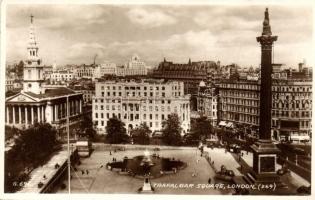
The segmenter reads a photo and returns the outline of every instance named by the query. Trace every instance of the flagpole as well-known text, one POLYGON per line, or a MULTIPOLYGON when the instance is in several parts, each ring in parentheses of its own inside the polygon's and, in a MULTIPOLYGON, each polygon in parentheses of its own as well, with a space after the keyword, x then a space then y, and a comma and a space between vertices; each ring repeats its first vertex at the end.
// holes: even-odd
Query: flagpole
POLYGON ((69 125, 69 96, 67 96, 67 127, 66 125, 67 133, 67 142, 68 158, 68 162, 67 160, 68 166, 68 191, 69 195, 71 193, 71 189, 70 178, 71 178, 70 173, 71 166, 70 159, 70 140, 69 125))

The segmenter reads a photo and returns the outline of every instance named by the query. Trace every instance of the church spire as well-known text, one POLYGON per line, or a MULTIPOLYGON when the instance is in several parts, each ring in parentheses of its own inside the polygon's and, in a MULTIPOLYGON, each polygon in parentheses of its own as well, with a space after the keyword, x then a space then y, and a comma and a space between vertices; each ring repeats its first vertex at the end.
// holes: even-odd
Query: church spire
POLYGON ((270 23, 269 25, 269 15, 268 8, 266 8, 265 13, 265 17, 263 23, 263 30, 262 35, 272 35, 270 23))
POLYGON ((35 30, 33 22, 34 22, 34 16, 32 15, 30 15, 30 23, 31 21, 29 32, 29 39, 27 48, 28 54, 28 60, 31 61, 36 61, 40 60, 38 56, 38 48, 35 36, 35 30))
POLYGON ((31 92, 35 94, 39 94, 43 93, 42 83, 44 82, 43 70, 43 66, 41 64, 41 60, 38 55, 38 49, 39 51, 35 37, 34 20, 34 16, 30 14, 30 23, 29 34, 29 38, 27 46, 27 50, 28 56, 27 55, 26 66, 25 64, 23 71, 24 69, 23 91, 26 92, 31 92))

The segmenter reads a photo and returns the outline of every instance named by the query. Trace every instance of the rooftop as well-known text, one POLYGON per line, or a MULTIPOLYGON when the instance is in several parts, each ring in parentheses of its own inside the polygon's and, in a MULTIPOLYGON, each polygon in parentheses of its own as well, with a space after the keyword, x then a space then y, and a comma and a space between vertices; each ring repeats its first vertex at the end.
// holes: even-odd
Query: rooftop
POLYGON ((63 87, 59 87, 61 88, 47 89, 46 89, 44 94, 37 94, 30 92, 23 92, 26 94, 33 97, 41 99, 42 98, 56 97, 61 96, 72 94, 76 94, 73 90, 63 87))

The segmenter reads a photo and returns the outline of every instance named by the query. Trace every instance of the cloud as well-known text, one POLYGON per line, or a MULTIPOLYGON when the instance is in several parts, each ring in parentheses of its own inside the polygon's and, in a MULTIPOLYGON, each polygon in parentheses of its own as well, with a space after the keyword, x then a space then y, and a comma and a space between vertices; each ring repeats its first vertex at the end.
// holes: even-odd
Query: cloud
POLYGON ((232 16, 224 15, 219 17, 215 17, 212 12, 210 15, 208 12, 200 12, 202 13, 197 13, 193 18, 194 22, 200 26, 205 28, 205 27, 214 32, 220 32, 228 30, 234 30, 232 31, 239 30, 254 30, 261 25, 260 21, 252 21, 246 20, 238 16, 232 16))
MULTIPOLYGON (((8 5, 7 13, 10 18, 7 23, 7 27, 14 28, 25 26, 26 19, 32 14, 35 16, 35 23, 38 27, 56 30, 57 29, 81 29, 86 26, 91 25, 97 25, 106 23, 106 17, 109 13, 102 7, 90 5, 54 5, 46 6, 34 4, 32 5, 8 5)), ((27 22, 29 23, 29 19, 27 22)))
POLYGON ((75 60, 76 62, 74 63, 85 63, 86 61, 90 61, 92 64, 95 55, 97 55, 97 57, 103 57, 104 55, 104 50, 106 49, 102 44, 98 43, 88 43, 83 42, 79 43, 76 43, 69 47, 68 52, 66 55, 66 58, 70 60, 75 60))
POLYGON ((175 62, 184 62, 188 61, 188 56, 195 60, 200 59, 205 59, 209 55, 213 55, 213 51, 215 50, 216 38, 208 31, 189 31, 182 34, 174 34, 167 38, 163 40, 144 40, 140 41, 118 42, 114 42, 107 45, 104 50, 104 55, 103 60, 110 60, 117 63, 123 64, 121 57, 126 61, 132 54, 136 53, 140 55, 144 61, 151 63, 155 63, 162 60, 164 56, 171 60, 175 62))
POLYGON ((166 25, 170 25, 175 24, 177 20, 175 18, 168 14, 162 11, 156 10, 151 10, 140 8, 132 8, 134 9, 130 9, 127 13, 127 16, 131 22, 132 22, 139 25, 152 28, 161 26, 166 25))

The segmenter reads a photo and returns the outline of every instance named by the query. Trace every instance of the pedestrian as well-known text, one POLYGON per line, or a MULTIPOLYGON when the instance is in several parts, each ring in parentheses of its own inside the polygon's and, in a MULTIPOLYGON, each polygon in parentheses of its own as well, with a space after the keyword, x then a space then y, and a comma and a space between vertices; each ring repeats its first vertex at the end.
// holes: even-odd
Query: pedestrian
POLYGON ((112 155, 111 151, 110 150, 110 155, 112 155))
POLYGON ((86 174, 88 175, 89 174, 89 170, 86 170, 86 174))
POLYGON ((84 170, 81 170, 82 175, 84 175, 84 170))
POLYGON ((208 179, 208 184, 211 184, 211 178, 208 179))
POLYGON ((112 158, 112 161, 115 162, 115 158, 112 158))

